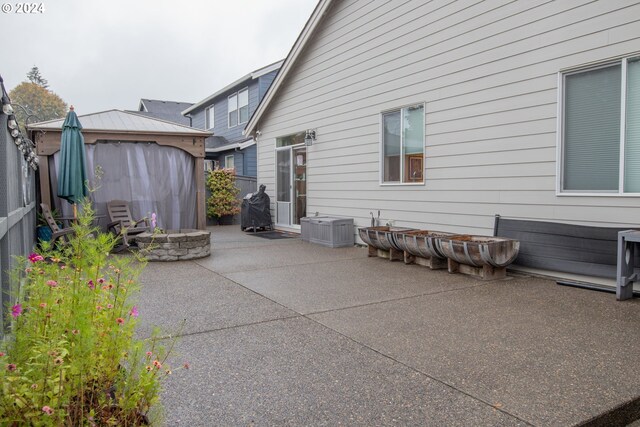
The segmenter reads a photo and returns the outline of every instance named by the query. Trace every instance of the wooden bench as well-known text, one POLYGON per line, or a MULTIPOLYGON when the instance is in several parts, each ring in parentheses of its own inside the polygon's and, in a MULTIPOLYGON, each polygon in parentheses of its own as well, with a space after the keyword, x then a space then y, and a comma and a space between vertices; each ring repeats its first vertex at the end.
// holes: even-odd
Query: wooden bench
MULTIPOLYGON (((506 237, 520 240, 520 252, 513 264, 521 266, 582 275, 616 279, 617 273, 618 233, 629 229, 629 227, 621 228, 596 227, 548 222, 511 219, 495 215, 494 236, 506 237)), ((634 254, 634 265, 640 268, 640 250, 634 254)), ((636 272, 640 271, 637 267, 636 272)))

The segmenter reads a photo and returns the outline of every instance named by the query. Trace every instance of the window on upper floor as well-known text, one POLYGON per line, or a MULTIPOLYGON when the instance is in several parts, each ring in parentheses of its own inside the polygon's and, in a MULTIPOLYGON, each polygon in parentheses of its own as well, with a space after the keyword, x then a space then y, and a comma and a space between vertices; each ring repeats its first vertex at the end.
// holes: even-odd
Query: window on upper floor
POLYGON ((564 193, 608 193, 613 194, 640 193, 640 58, 623 58, 622 60, 583 70, 564 73, 562 77, 561 151, 560 190, 564 193))
POLYGON ((234 127, 239 124, 246 123, 249 117, 248 94, 248 87, 228 97, 228 127, 234 127))
POLYGON ((205 126, 206 130, 214 128, 215 124, 215 115, 214 106, 212 105, 205 109, 205 126))
POLYGON ((423 183, 424 155, 425 137, 424 104, 418 104, 382 113, 381 160, 381 184, 400 184, 423 183))

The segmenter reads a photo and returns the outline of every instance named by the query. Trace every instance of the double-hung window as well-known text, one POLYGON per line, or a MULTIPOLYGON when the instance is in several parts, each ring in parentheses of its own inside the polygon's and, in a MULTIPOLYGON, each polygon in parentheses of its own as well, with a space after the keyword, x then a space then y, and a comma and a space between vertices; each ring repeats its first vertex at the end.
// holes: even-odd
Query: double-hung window
POLYGON ((212 105, 205 109, 205 126, 206 130, 214 128, 215 119, 214 106, 212 105))
POLYGON ((624 58, 619 61, 588 69, 562 74, 563 87, 562 130, 560 189, 562 193, 608 193, 613 194, 640 193, 640 58, 624 58))
POLYGON ((225 168, 231 169, 235 169, 234 156, 235 155, 228 155, 226 156, 225 157, 225 168))
POLYGON ((228 127, 234 127, 239 124, 246 123, 249 117, 248 96, 248 88, 246 88, 228 97, 228 127))
POLYGON ((382 113, 381 180, 381 184, 394 184, 423 183, 425 134, 424 105, 418 104, 382 113))

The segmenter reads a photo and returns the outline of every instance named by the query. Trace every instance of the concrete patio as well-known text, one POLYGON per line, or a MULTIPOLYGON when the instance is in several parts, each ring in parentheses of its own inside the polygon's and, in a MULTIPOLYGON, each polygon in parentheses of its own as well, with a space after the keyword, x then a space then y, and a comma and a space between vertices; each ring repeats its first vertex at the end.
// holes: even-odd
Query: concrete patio
POLYGON ((640 417, 640 299, 618 302, 613 294, 563 287, 543 278, 514 275, 505 280, 484 282, 467 277, 367 256, 366 248, 332 249, 305 243, 298 239, 268 240, 241 232, 238 226, 212 227, 212 257, 191 261, 149 264, 142 276, 143 291, 140 297, 141 334, 148 335, 154 325, 173 332, 184 318, 187 322, 176 346, 173 367, 188 360, 191 369, 176 371, 167 382, 163 396, 167 426, 382 425, 524 425, 547 426, 572 425, 625 425, 640 417))

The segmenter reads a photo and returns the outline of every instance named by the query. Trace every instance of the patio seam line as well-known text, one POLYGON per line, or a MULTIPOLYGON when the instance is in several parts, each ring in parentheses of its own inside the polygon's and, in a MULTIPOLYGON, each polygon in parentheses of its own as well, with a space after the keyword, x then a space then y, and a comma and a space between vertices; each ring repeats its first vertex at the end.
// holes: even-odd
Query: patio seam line
POLYGON ((296 315, 278 318, 268 319, 260 321, 229 326, 213 329, 198 331, 189 332, 177 335, 165 335, 157 337, 157 339, 162 340, 185 337, 193 336, 197 335, 217 332, 227 330, 235 329, 243 327, 259 325, 277 321, 286 320, 290 320, 300 318, 305 316, 300 314, 299 314, 296 315))
MULTIPOLYGON (((209 268, 199 263, 200 260, 191 260, 200 266, 220 275, 226 274, 230 274, 246 272, 250 272, 264 270, 270 270, 294 266, 299 266, 312 265, 324 263, 332 263, 361 259, 362 257, 345 258, 338 260, 332 260, 312 262, 302 263, 298 263, 288 264, 270 267, 259 267, 251 269, 247 269, 237 270, 225 272, 219 272, 209 268)), ((245 247, 240 249, 246 249, 245 247)))
POLYGON ((413 295, 372 302, 356 305, 346 307, 342 307, 314 312, 305 313, 301 313, 301 315, 306 316, 317 315, 332 312, 352 309, 357 308, 364 307, 392 302, 405 300, 427 296, 434 295, 451 292, 462 291, 469 289, 473 289, 490 284, 492 282, 488 282, 475 285, 453 289, 444 290, 433 292, 424 293, 413 295))
POLYGON ((303 315, 302 317, 307 319, 351 341, 364 348, 368 349, 384 358, 388 359, 412 371, 428 378, 470 398, 490 407, 495 410, 501 412, 506 415, 522 422, 529 426, 535 427, 535 424, 521 418, 486 401, 454 386, 429 374, 400 361, 395 358, 367 345, 324 324, 316 320, 303 315))

